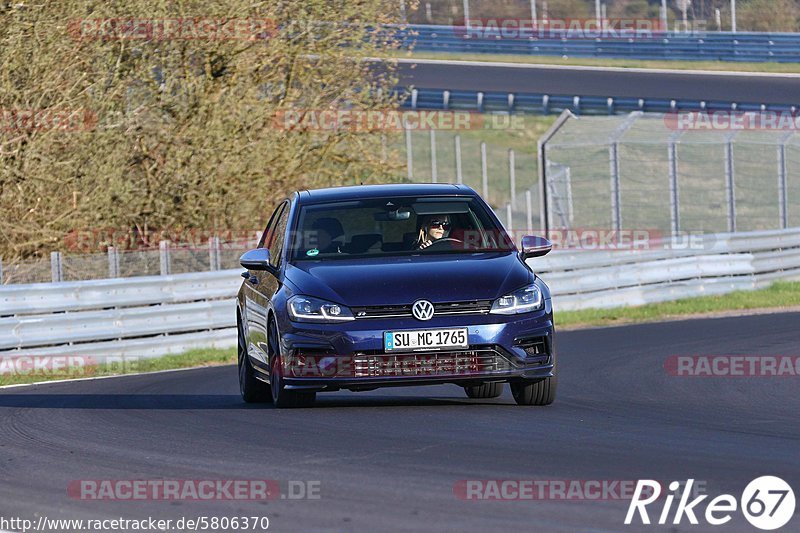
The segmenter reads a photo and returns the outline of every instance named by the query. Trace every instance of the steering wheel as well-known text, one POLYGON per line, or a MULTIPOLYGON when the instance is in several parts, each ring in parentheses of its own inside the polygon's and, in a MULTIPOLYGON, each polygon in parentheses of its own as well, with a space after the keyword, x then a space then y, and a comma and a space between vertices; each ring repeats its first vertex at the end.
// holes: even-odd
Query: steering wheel
MULTIPOLYGON (((441 245, 444 243, 462 243, 464 242, 456 238, 448 237, 438 239, 430 245, 422 250, 423 251, 434 249, 438 246, 440 248, 446 247, 441 245)), ((449 247, 452 248, 452 244, 450 244, 449 247)))

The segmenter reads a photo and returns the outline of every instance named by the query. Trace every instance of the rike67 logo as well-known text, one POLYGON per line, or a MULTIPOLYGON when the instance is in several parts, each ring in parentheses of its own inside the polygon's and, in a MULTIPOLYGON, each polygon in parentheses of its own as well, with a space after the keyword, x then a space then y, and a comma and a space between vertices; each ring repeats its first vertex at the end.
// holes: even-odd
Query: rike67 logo
MULTIPOLYGON (((723 525, 731 521, 739 508, 751 525, 761 530, 776 530, 787 524, 794 514, 796 502, 794 493, 790 485, 780 478, 772 476, 764 476, 751 481, 744 490, 739 501, 733 495, 725 494, 718 496, 707 502, 704 513, 701 513, 701 505, 708 495, 700 495, 690 501, 694 479, 689 479, 685 484, 675 481, 669 484, 670 494, 667 494, 656 523, 665 526, 671 517, 673 525, 679 525, 685 517, 691 525, 699 525, 698 514, 707 523, 713 526, 723 525), (678 502, 673 514, 672 506, 677 496, 678 502), (677 493, 683 487, 682 493, 677 493)), ((637 512, 642 524, 649 525, 651 520, 647 507, 661 498, 662 487, 659 482, 652 480, 638 480, 624 523, 628 525, 634 523, 637 512)))

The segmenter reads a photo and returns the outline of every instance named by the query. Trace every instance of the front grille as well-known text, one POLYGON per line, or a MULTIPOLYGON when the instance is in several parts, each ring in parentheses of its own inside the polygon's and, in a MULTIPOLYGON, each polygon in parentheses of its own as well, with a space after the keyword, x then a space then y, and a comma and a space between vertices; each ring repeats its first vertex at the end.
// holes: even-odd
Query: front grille
POLYGON ((368 355, 358 355, 353 358, 354 377, 392 377, 415 376, 463 376, 493 372, 506 371, 511 369, 509 362, 496 351, 489 349, 452 352, 441 352, 422 354, 368 355))
MULTIPOLYGON (((478 314, 488 314, 491 309, 492 304, 492 300, 472 300, 470 301, 434 303, 434 316, 444 316, 478 314)), ((405 318, 412 317, 412 304, 406 304, 402 305, 373 306, 357 307, 351 307, 352 312, 357 319, 387 318, 405 318)))

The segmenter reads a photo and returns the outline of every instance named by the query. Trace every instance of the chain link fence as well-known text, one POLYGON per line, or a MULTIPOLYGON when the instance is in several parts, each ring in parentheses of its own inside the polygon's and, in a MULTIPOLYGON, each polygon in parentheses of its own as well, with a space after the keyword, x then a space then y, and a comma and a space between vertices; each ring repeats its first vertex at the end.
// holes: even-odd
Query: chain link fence
POLYGON ((546 190, 547 227, 551 229, 598 228, 613 230, 646 229, 664 234, 737 232, 779 229, 800 226, 800 137, 791 129, 749 129, 741 126, 754 121, 717 120, 711 125, 681 127, 681 118, 671 114, 645 114, 637 111, 626 116, 578 117, 566 114, 543 142, 540 157, 543 162, 546 190))
POLYGON ((53 252, 49 258, 23 260, 5 264, 0 263, 0 284, 18 284, 84 280, 177 274, 238 268, 240 255, 257 245, 258 239, 227 241, 214 237, 209 239, 207 246, 173 244, 168 241, 162 241, 157 249, 120 250, 110 247, 103 253, 71 253, 53 252))

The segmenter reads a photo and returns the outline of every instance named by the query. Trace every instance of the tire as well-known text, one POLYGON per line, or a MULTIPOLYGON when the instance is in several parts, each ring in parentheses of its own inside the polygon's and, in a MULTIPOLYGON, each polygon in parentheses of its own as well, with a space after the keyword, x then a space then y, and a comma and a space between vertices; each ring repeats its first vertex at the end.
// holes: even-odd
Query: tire
POLYGON ((556 398, 558 373, 557 372, 558 364, 555 349, 551 347, 553 360, 553 376, 534 382, 526 382, 524 381, 511 384, 511 391, 515 400, 518 405, 533 406, 544 406, 552 404, 556 398))
POLYGON ((249 359, 248 351, 242 323, 240 317, 237 316, 237 332, 238 372, 240 391, 241 396, 246 403, 262 403, 271 401, 272 397, 269 385, 259 380, 255 376, 255 372, 249 359))
POLYGON ((464 387, 467 397, 475 399, 485 399, 496 398, 502 395, 504 388, 504 383, 485 383, 479 386, 474 386, 464 387))
POLYGON ((515 400, 518 405, 535 406, 544 406, 552 404, 555 400, 557 387, 557 376, 553 376, 533 383, 527 382, 512 383, 511 388, 512 394, 515 400))
POLYGON ((277 328, 272 320, 270 321, 268 329, 268 339, 270 368, 271 396, 273 404, 278 408, 288 408, 311 407, 315 403, 316 397, 316 393, 301 392, 285 389, 283 382, 282 369, 282 361, 278 344, 278 339, 277 328))

